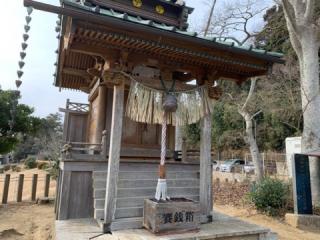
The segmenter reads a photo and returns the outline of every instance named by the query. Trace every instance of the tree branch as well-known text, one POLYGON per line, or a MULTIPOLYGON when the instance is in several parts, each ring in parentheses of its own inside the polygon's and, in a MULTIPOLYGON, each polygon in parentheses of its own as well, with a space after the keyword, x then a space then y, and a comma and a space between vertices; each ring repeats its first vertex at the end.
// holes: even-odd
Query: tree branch
POLYGON ((309 22, 311 19, 312 21, 312 19, 314 15, 315 1, 313 0, 305 0, 306 8, 304 16, 305 17, 307 22, 309 22))
POLYGON ((241 111, 244 111, 247 107, 248 104, 253 96, 253 94, 254 92, 257 79, 258 78, 252 78, 251 81, 250 89, 246 100, 244 104, 241 109, 241 111))

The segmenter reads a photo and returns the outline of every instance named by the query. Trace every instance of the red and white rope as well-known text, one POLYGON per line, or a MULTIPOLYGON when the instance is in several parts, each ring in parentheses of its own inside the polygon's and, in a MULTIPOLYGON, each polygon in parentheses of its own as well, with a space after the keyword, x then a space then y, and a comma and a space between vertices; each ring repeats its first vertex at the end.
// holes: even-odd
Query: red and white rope
POLYGON ((165 110, 163 113, 162 130, 161 148, 161 152, 160 165, 164 165, 165 164, 166 152, 166 140, 167 124, 167 115, 165 110))

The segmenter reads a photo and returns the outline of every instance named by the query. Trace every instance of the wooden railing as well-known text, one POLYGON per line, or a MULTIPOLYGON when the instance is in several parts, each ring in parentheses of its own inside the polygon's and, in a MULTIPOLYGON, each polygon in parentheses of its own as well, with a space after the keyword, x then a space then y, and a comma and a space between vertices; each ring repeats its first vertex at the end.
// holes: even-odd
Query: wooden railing
POLYGON ((63 145, 61 153, 62 153, 62 160, 75 160, 84 159, 82 160, 89 159, 93 159, 100 160, 102 157, 102 144, 100 143, 95 144, 95 143, 75 142, 68 142, 63 145))
POLYGON ((68 100, 67 98, 66 109, 68 110, 80 112, 88 112, 89 110, 89 104, 79 103, 74 102, 70 102, 69 98, 68 100))

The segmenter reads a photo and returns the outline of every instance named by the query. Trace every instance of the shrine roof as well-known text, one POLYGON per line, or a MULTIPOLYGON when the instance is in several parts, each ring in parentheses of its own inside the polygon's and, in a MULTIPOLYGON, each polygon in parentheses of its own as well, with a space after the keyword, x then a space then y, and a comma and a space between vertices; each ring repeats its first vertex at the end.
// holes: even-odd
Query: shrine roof
MULTIPOLYGON (((269 52, 265 50, 261 49, 254 48, 251 46, 240 46, 236 45, 234 41, 223 41, 216 37, 205 37, 200 35, 196 32, 188 31, 181 30, 177 27, 162 23, 158 23, 152 20, 142 18, 142 17, 130 15, 127 13, 105 8, 100 8, 97 13, 96 7, 87 6, 76 0, 63 0, 63 3, 68 6, 77 8, 88 12, 97 14, 105 17, 118 19, 124 21, 136 24, 142 25, 148 28, 152 28, 173 33, 187 37, 205 41, 208 43, 212 43, 215 47, 227 47, 232 50, 250 53, 263 58, 266 58, 270 61, 279 63, 283 63, 283 59, 282 61, 283 54, 276 52, 269 52)), ((174 4, 171 0, 161 0, 168 3, 174 4)))

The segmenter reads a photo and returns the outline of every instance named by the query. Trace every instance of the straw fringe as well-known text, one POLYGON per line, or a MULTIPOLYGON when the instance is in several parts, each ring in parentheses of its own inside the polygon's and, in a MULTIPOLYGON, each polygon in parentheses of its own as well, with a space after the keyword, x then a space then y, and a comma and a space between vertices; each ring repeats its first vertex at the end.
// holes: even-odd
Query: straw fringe
MULTIPOLYGON (((161 124, 163 121, 163 109, 162 104, 166 92, 150 88, 138 82, 131 78, 131 85, 128 97, 126 111, 126 116, 132 120, 137 122, 141 122, 151 124, 161 124)), ((213 109, 214 101, 208 97, 208 91, 207 86, 201 86, 189 91, 173 92, 177 99, 178 105, 177 111, 174 113, 167 113, 167 124, 182 126, 198 122, 202 118, 206 115, 211 113, 213 109)))

